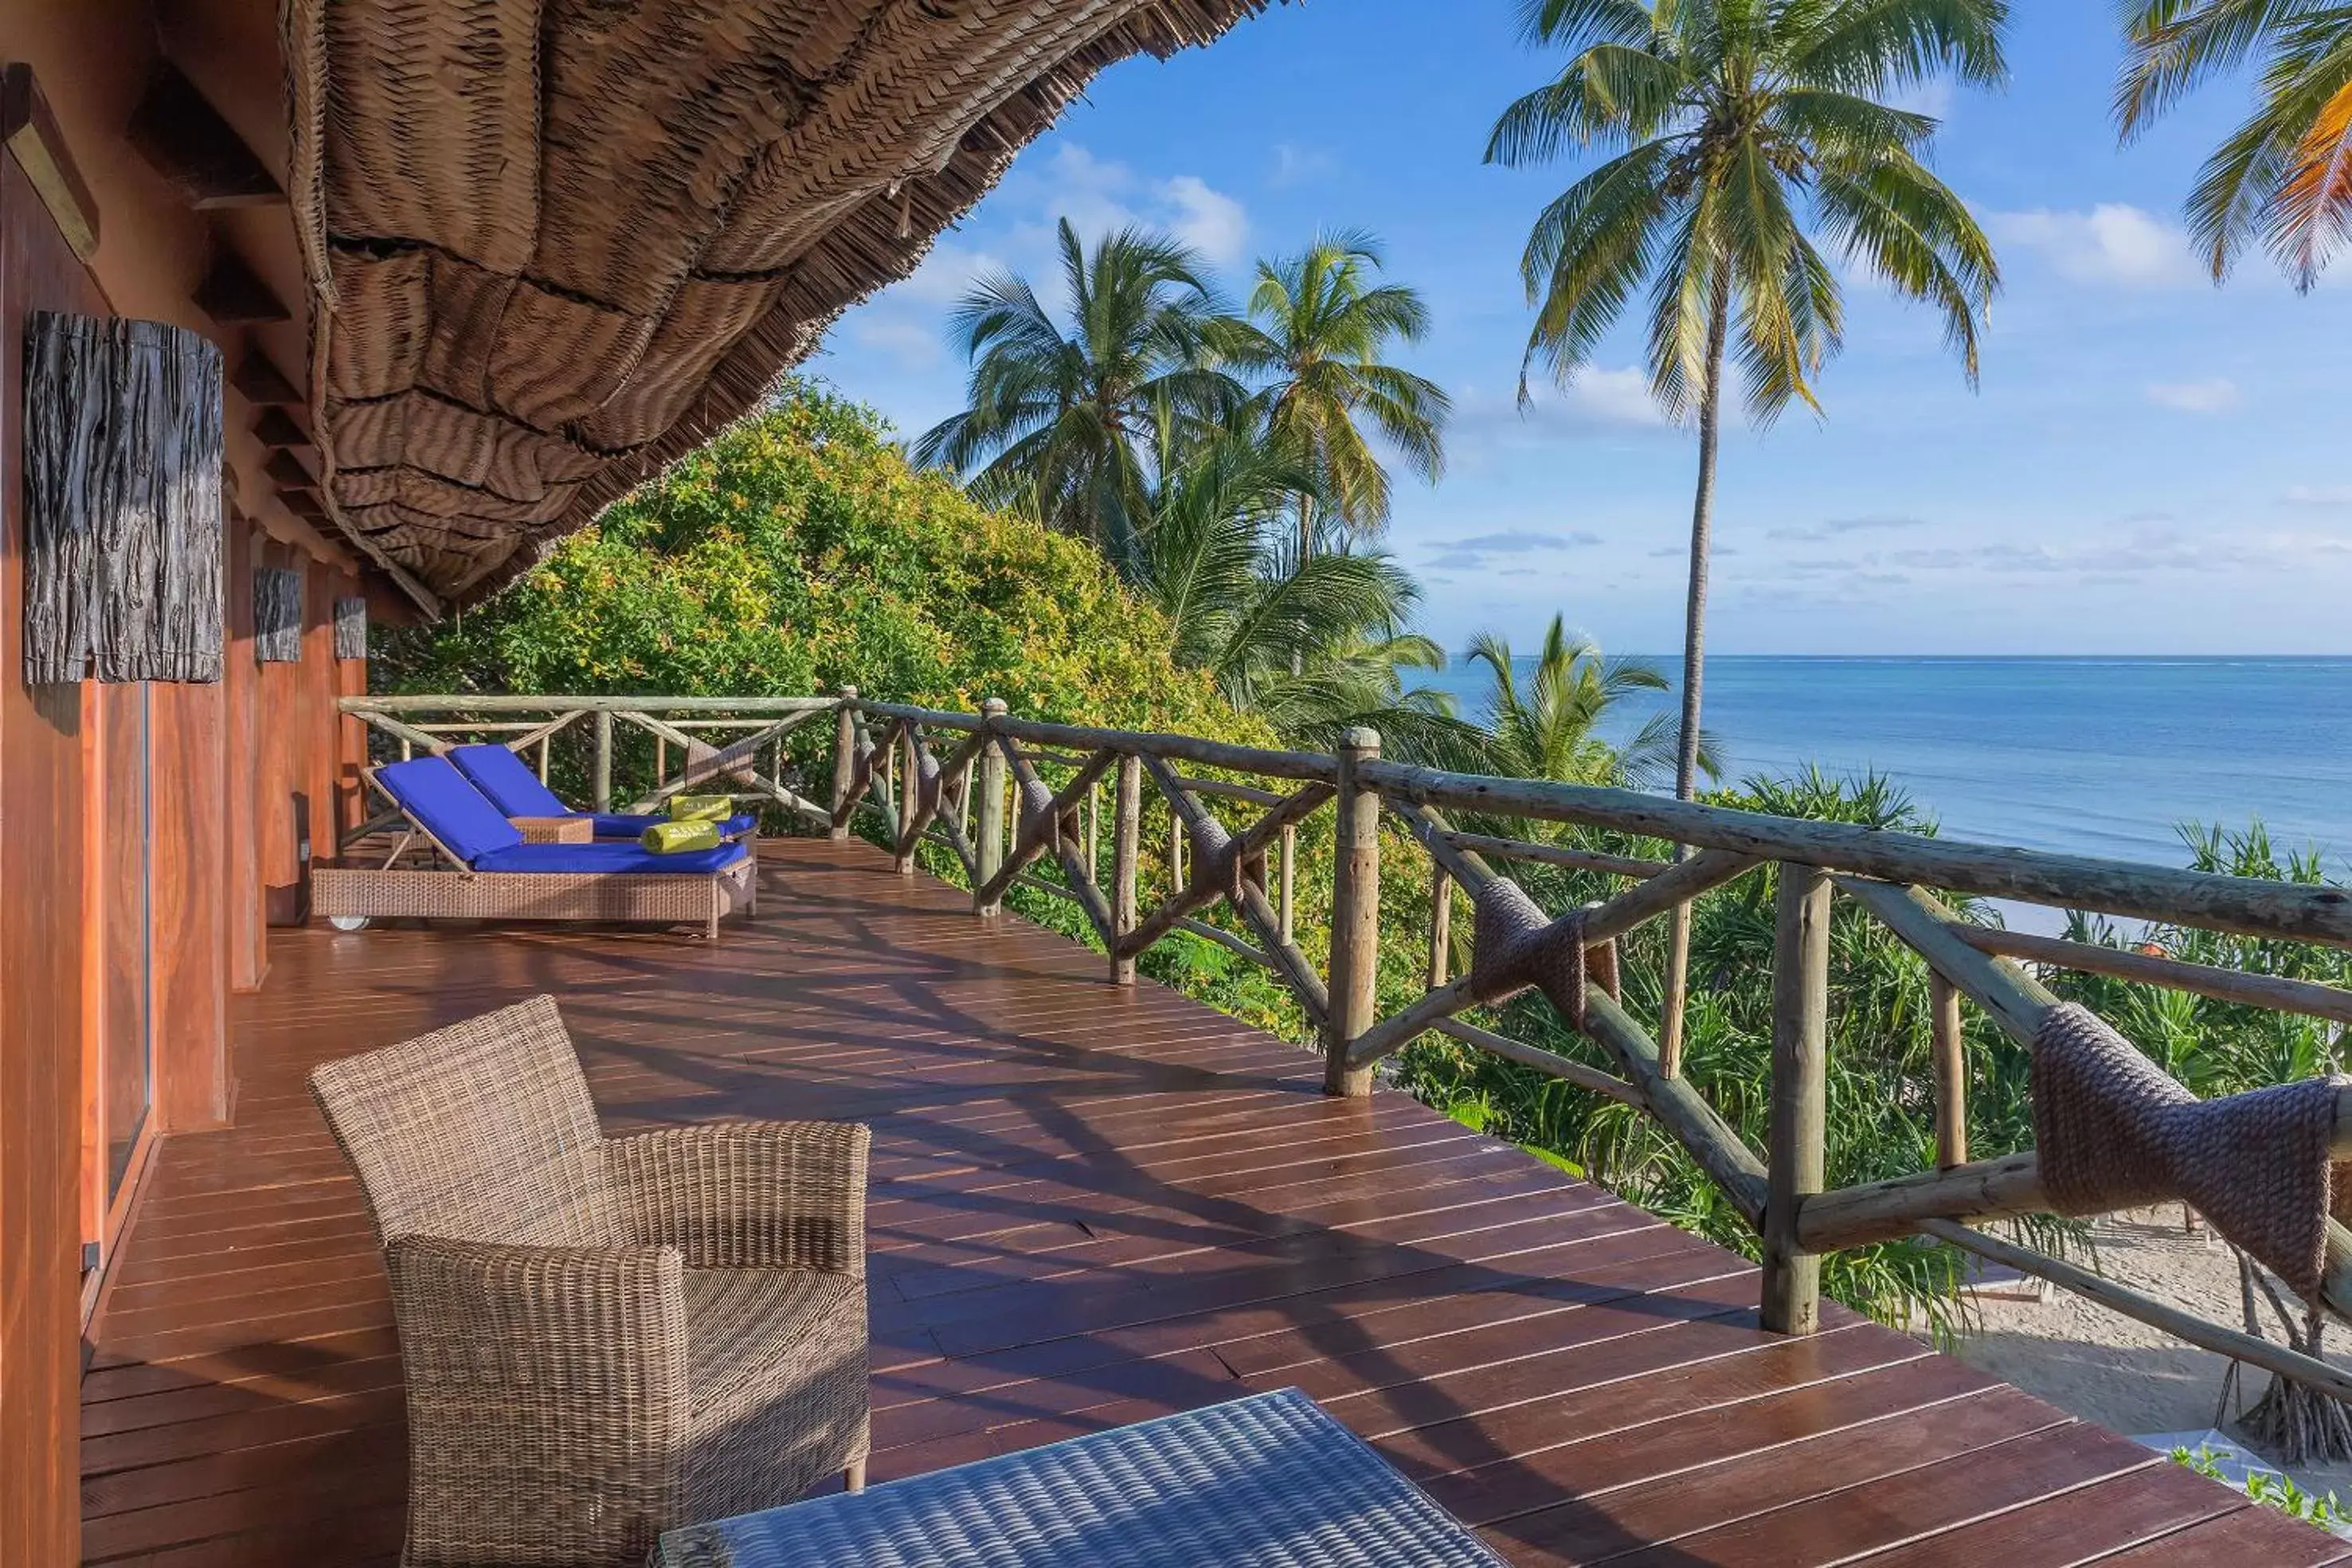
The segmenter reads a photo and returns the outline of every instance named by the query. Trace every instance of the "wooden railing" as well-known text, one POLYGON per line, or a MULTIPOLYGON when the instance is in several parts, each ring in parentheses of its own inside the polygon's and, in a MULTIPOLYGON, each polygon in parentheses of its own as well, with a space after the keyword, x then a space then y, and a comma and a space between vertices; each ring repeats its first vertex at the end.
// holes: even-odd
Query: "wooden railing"
MULTIPOLYGON (((497 741, 534 762, 541 782, 549 781, 556 746, 589 730, 588 793, 595 811, 614 810, 616 741, 624 727, 649 737, 652 764, 648 787, 624 795, 624 811, 649 811, 675 793, 719 787, 819 821, 830 821, 830 812, 782 783, 787 740, 801 726, 840 708, 839 698, 574 697, 377 695, 340 699, 341 711, 370 727, 399 758, 441 753, 458 744, 497 741)), ((358 825, 346 838, 364 837, 399 821, 396 813, 384 813, 358 825)))
MULTIPOLYGON (((745 737, 726 747, 732 767, 821 712, 834 716, 830 805, 819 808, 788 782, 782 754, 749 789, 845 839, 861 811, 873 813, 902 873, 928 843, 952 856, 971 883, 976 914, 992 916, 1015 885, 1072 902, 1103 946, 1112 983, 1132 984, 1139 955, 1179 930, 1216 942, 1271 972, 1317 1029, 1330 1093, 1368 1094, 1378 1061, 1432 1031, 1643 1111, 1696 1162, 1760 1237, 1765 1324, 1799 1334, 1817 1324, 1822 1254, 1906 1236, 1927 1236, 2069 1289, 2207 1349, 2349 1398, 2352 1375, 2258 1335, 2199 1318, 2080 1267, 1975 1228, 2050 1208, 2034 1153, 1969 1159, 1962 1008, 1970 1003, 2028 1051, 2056 997, 2020 963, 2120 977, 2245 1005, 2352 1022, 2352 991, 1985 926, 1953 911, 1944 894, 1999 899, 2269 938, 2352 947, 2352 892, 2006 848, 1717 808, 1627 790, 1438 772, 1382 760, 1376 734, 1353 730, 1335 756, 1031 721, 992 701, 971 714, 870 701, 847 688, 832 698, 346 698, 346 709, 409 748, 441 748, 460 734, 500 733, 523 752, 584 715, 635 724, 682 749, 694 738, 678 715, 720 716, 745 737), (1618 994, 1618 943, 1631 932, 1769 866, 1775 868, 1772 1068, 1767 1149, 1754 1150, 1691 1083, 1618 994), (1937 1168, 1893 1180, 1824 1191, 1830 904, 1848 897, 1922 959, 1931 973, 1937 1168), (1615 1067, 1612 1072, 1509 1037, 1459 1016, 1503 999, 1448 973, 1454 889, 1475 900, 1512 861, 1564 867, 1609 878, 1621 891, 1575 913, 1589 979, 1578 1028, 1615 1067), (1383 838, 1427 856, 1432 889, 1426 989, 1397 1012, 1378 1017, 1383 838), (1327 964, 1318 970, 1295 930, 1298 834, 1327 805, 1334 809, 1327 964), (1451 812, 1493 824, 1568 823, 1670 846, 1656 858, 1455 828, 1451 812), (1139 906, 1147 779, 1169 830, 1151 908, 1139 906)), ((2329 1220, 2321 1306, 2352 1319, 2352 1232, 2329 1220)), ((640 804, 711 777, 707 746, 640 804)), ((2352 1089, 2338 1092, 2334 1150, 2352 1158, 2352 1089)))

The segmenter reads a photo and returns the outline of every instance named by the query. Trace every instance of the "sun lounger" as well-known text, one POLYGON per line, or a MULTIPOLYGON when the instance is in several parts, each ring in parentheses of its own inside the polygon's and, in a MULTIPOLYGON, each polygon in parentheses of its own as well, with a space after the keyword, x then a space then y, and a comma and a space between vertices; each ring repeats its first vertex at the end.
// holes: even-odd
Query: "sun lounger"
MULTIPOLYGON (((501 744, 479 744, 453 747, 446 756, 478 791, 509 819, 585 818, 592 821, 598 839, 635 839, 647 828, 670 819, 665 815, 623 814, 576 811, 556 796, 516 753, 501 744)), ((721 837, 739 838, 753 833, 758 826, 755 814, 737 814, 721 821, 721 837)))
POLYGON ((532 843, 446 758, 422 758, 370 770, 368 778, 406 817, 413 833, 383 866, 319 866, 312 877, 313 910, 348 930, 378 917, 519 919, 613 922, 701 923, 714 939, 722 915, 756 907, 755 860, 750 847, 739 841, 686 854, 657 854, 634 842, 532 843), (436 858, 425 865, 403 863, 412 839, 421 837, 436 858))

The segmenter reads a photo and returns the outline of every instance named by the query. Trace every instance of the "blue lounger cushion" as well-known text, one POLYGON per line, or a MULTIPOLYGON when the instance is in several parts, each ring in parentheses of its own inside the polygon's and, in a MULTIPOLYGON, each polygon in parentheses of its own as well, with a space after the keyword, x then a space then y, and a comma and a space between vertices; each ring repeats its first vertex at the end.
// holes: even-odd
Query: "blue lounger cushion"
MULTIPOLYGON (((671 819, 661 815, 585 813, 574 810, 551 791, 520 756, 503 745, 485 743, 454 747, 447 755, 451 763, 473 783, 477 789, 509 818, 591 816, 598 838, 635 839, 648 827, 671 819)), ((739 814, 719 824, 722 836, 736 836, 752 831, 758 823, 755 815, 739 814)))
POLYGON ((482 857, 522 845, 522 836, 499 807, 483 796, 446 758, 425 757, 383 766, 374 775, 382 788, 415 820, 454 855, 468 866, 476 866, 482 857))
POLYGON ((446 754, 449 761, 472 782, 478 790, 508 817, 559 817, 577 814, 541 781, 530 766, 506 746, 496 744, 478 744, 454 747, 446 754))
POLYGON ((635 843, 613 842, 581 844, 519 844, 487 854, 472 864, 475 870, 487 873, 634 873, 707 874, 722 871, 748 860, 751 850, 741 843, 724 844, 713 849, 666 854, 651 852, 635 843))

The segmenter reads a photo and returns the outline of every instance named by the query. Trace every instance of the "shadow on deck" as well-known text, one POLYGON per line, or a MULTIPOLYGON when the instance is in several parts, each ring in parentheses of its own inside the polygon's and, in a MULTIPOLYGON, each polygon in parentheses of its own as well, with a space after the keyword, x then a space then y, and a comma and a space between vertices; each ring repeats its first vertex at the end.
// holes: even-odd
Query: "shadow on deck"
POLYGON ((302 1076, 318 1060, 396 1040, 541 990, 560 998, 610 1131, 733 1116, 856 1117, 877 1128, 870 1220, 877 1481, 1276 1386, 1303 1387, 1517 1563, 2319 1563, 2344 1548, 1900 1336, 1832 1308, 1818 1338, 1779 1340, 1757 1328, 1748 1264, 1392 1092, 1353 1103, 1322 1097, 1318 1061, 1159 987, 1109 988, 1094 955, 1013 918, 983 925, 951 888, 898 875, 870 848, 794 840, 767 847, 760 917, 711 946, 682 935, 534 930, 281 934, 266 992, 237 1005, 237 1126, 163 1147, 95 1325, 82 1413, 87 1562, 230 1565, 391 1563, 398 1552, 404 1465, 400 1375, 387 1296, 355 1188, 306 1095, 302 1076))

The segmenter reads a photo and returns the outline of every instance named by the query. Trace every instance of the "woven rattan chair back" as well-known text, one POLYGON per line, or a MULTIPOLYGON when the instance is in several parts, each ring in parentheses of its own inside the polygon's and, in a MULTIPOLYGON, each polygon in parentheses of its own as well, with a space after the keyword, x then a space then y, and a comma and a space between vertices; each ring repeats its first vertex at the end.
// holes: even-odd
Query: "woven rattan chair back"
POLYGON ((627 1227, 606 1170, 595 1113, 577 1057, 552 998, 541 996, 392 1047, 322 1064, 310 1075, 313 1092, 337 1141, 358 1173, 381 1243, 411 1234, 483 1242, 546 1246, 614 1247, 628 1243, 627 1227))

